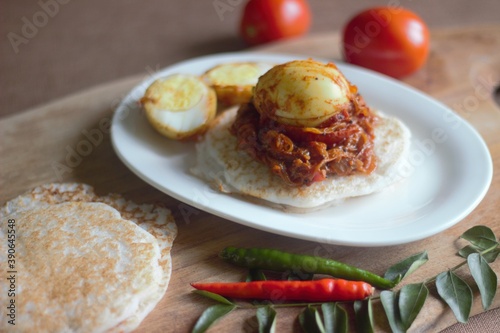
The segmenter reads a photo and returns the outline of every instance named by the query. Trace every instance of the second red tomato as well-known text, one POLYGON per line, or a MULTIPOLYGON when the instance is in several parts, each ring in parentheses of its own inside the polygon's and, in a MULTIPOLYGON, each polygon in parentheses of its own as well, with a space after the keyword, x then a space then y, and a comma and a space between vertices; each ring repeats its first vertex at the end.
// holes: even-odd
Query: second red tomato
POLYGON ((376 7, 364 11, 353 17, 344 28, 343 39, 344 57, 348 62, 372 69, 397 78, 411 74, 423 66, 427 58, 429 50, 429 31, 422 19, 412 12, 406 9, 395 7, 376 7))
POLYGON ((245 6, 240 26, 240 34, 248 45, 255 45, 265 43, 284 38, 299 36, 308 31, 311 21, 311 14, 310 9, 306 0, 250 0, 245 6))

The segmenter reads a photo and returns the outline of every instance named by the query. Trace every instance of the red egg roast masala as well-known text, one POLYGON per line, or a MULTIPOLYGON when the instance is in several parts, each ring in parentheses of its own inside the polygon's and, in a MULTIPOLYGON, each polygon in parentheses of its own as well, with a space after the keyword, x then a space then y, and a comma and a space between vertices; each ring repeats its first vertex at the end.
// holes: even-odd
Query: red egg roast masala
POLYGON ((254 89, 251 101, 224 112, 217 117, 202 141, 197 146, 197 165, 192 171, 210 182, 220 191, 242 195, 257 202, 291 211, 305 212, 333 205, 347 198, 364 195, 382 190, 402 179, 400 169, 408 153, 411 135, 409 130, 400 120, 369 107, 355 85, 351 84, 333 62, 326 64, 312 60, 297 60, 275 66, 260 77, 254 89))
POLYGON ((350 84, 338 70, 334 64, 323 65, 312 61, 295 61, 274 67, 262 78, 255 90, 253 102, 240 106, 234 123, 231 127, 231 133, 238 138, 238 148, 244 150, 252 157, 268 166, 272 172, 281 177, 283 181, 292 186, 310 185, 315 182, 320 181, 332 176, 347 176, 355 173, 370 174, 376 167, 376 158, 373 150, 374 136, 374 128, 377 118, 374 113, 366 104, 354 85, 350 84), (294 77, 305 67, 305 72, 301 78, 294 77), (287 82, 290 78, 300 80, 298 84, 287 82), (340 89, 332 89, 329 85, 337 85, 340 89), (308 108, 315 108, 316 113, 309 112, 308 108), (323 96, 315 95, 316 91, 323 92, 323 96), (280 82, 273 85, 267 81, 280 82), (279 88, 287 92, 278 92, 279 88))

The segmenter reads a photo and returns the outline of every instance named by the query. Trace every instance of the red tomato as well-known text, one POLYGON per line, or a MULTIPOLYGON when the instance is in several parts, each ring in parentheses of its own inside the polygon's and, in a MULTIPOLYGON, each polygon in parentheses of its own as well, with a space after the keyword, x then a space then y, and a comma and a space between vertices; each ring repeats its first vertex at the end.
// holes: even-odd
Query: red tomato
POLYGON ((265 43, 279 39, 302 35, 309 29, 311 20, 311 14, 310 9, 306 0, 249 0, 244 9, 240 26, 240 33, 247 44, 254 45, 265 43))
POLYGON ((344 28, 343 37, 343 48, 345 60, 351 63, 365 67, 398 78, 411 74, 423 66, 428 56, 429 50, 429 30, 420 17, 408 10, 398 7, 377 7, 363 11, 352 18, 344 28))

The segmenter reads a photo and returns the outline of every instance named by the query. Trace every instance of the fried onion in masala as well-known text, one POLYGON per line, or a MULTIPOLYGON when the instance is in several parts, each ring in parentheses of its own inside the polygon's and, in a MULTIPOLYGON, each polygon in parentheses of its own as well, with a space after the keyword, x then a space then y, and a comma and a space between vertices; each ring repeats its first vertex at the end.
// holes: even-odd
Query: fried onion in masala
POLYGON ((310 185, 315 182, 321 181, 330 176, 347 176, 355 173, 364 174, 370 174, 376 167, 376 159, 373 148, 374 136, 374 127, 377 119, 373 112, 367 107, 362 97, 358 94, 350 107, 342 110, 316 127, 302 127, 280 123, 259 113, 252 103, 242 105, 238 111, 235 121, 231 127, 231 133, 237 137, 239 149, 243 150, 259 161, 269 166, 271 171, 282 178, 287 184, 295 186, 310 185))

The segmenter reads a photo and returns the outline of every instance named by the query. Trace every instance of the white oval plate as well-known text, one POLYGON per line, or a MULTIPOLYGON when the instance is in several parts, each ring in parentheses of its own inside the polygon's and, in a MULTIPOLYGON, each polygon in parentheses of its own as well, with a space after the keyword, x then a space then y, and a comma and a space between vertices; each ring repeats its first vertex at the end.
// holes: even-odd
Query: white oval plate
POLYGON ((146 182, 163 192, 191 206, 247 226, 286 236, 324 243, 355 246, 382 246, 400 244, 415 241, 438 233, 461 221, 478 205, 488 190, 492 176, 492 162, 486 145, 478 133, 467 123, 446 106, 424 94, 397 81, 364 69, 337 62, 338 67, 353 84, 357 85, 368 105, 398 117, 410 128, 413 135, 408 165, 401 171, 407 178, 396 186, 376 194, 350 199, 337 206, 306 214, 291 214, 249 202, 237 197, 213 191, 206 182, 192 175, 189 170, 196 164, 195 148, 193 143, 176 142, 165 138, 156 133, 148 123, 138 104, 146 88, 157 78, 175 73, 187 73, 200 74, 220 63, 240 61, 255 61, 279 63, 306 57, 293 55, 250 53, 229 53, 201 57, 181 62, 159 71, 134 88, 123 100, 117 109, 112 122, 112 143, 117 154, 126 166, 146 182))

